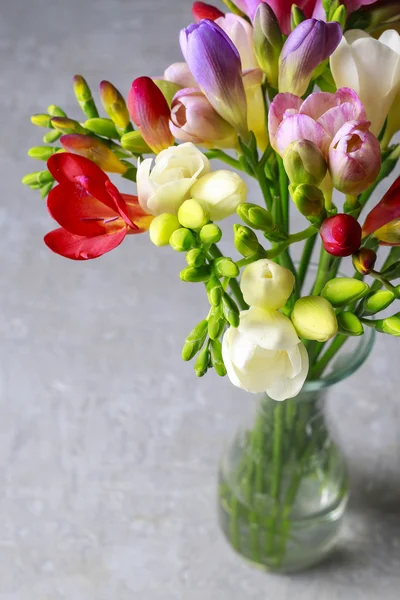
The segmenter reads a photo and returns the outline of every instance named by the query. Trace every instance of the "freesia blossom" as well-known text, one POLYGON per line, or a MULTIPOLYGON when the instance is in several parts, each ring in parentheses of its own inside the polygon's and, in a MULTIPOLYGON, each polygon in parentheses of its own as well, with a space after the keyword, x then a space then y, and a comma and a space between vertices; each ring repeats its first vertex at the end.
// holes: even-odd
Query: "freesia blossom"
POLYGON ((139 202, 141 207, 148 213, 155 215, 166 213, 177 214, 178 209, 184 201, 190 197, 190 191, 193 185, 198 178, 208 173, 210 169, 209 162, 206 156, 191 143, 187 142, 177 146, 173 146, 161 152, 155 159, 154 164, 151 157, 140 162, 137 173, 137 182, 139 202))
POLYGON ((172 145, 175 142, 169 128, 169 124, 170 110, 167 101, 160 90, 150 77, 138 77, 132 84, 128 97, 128 108, 132 118, 146 142, 155 153, 158 153, 172 145))
POLYGON ((362 229, 363 237, 373 233, 376 238, 379 239, 382 245, 396 246, 400 244, 400 177, 398 177, 383 197, 381 201, 373 208, 367 216, 362 229))
POLYGON ((171 112, 170 129, 174 137, 182 142, 192 142, 206 147, 223 148, 234 148, 237 144, 237 134, 231 125, 226 122, 214 109, 203 93, 197 88, 186 88, 181 90, 174 96, 171 107, 171 112))
POLYGON ((186 62, 177 62, 172 64, 165 70, 164 75, 164 80, 175 84, 183 88, 194 88, 198 86, 186 62))
POLYGON ((181 31, 180 38, 181 49, 191 72, 200 88, 219 115, 234 127, 242 137, 248 138, 246 97, 242 77, 241 60, 237 49, 226 33, 217 24, 204 18, 199 24, 193 24, 181 31))
POLYGON ((278 309, 283 307, 292 293, 295 282, 294 276, 291 271, 268 259, 261 259, 252 263, 245 268, 242 275, 241 284, 241 289, 246 303, 252 306, 265 309, 278 309))
POLYGON ((361 30, 349 30, 343 37, 338 47, 330 58, 330 63, 333 77, 337 86, 350 86, 356 91, 364 106, 367 118, 372 123, 371 130, 376 136, 380 133, 389 110, 400 90, 400 35, 394 30, 387 30, 376 40, 367 33, 361 30))
POLYGON ((300 97, 287 93, 278 94, 274 99, 270 107, 268 116, 270 141, 274 149, 282 156, 290 143, 302 139, 307 139, 315 144, 327 159, 332 140, 340 128, 348 121, 365 121, 366 117, 363 105, 355 92, 348 88, 341 88, 334 94, 323 92, 317 92, 310 95, 303 101, 300 97))
POLYGON ((219 170, 207 174, 203 176, 195 182, 190 192, 193 199, 197 200, 205 209, 211 220, 221 220, 235 213, 238 205, 246 201, 247 191, 247 187, 245 183, 237 173, 226 170, 219 170))
POLYGON ((378 139, 368 130, 370 123, 366 121, 362 122, 350 121, 341 127, 333 139, 329 151, 329 170, 334 187, 345 194, 358 195, 367 189, 375 180, 379 174, 381 163, 381 153, 378 139))
POLYGON ((313 70, 330 56, 340 42, 342 35, 342 30, 339 24, 335 22, 327 23, 321 20, 313 19, 308 19, 299 24, 290 34, 284 45, 280 56, 279 71, 279 91, 292 93, 301 96, 305 93, 310 82, 313 70))
POLYGON ((260 393, 265 392, 270 398, 279 401, 296 396, 300 392, 308 373, 309 364, 308 353, 304 346, 300 341, 294 327, 289 318, 278 311, 256 308, 252 308, 241 313, 239 328, 230 327, 223 336, 222 351, 223 359, 230 381, 236 386, 252 393, 260 393))
POLYGON ((227 14, 216 19, 215 22, 228 36, 236 48, 240 56, 242 68, 242 72, 248 69, 253 69, 258 67, 258 63, 255 56, 253 38, 253 28, 246 20, 239 16, 228 12, 227 14))
POLYGON ((59 184, 49 193, 47 204, 50 215, 58 222, 61 227, 47 234, 44 239, 47 246, 56 253, 74 260, 85 260, 98 257, 120 245, 127 234, 135 234, 148 230, 152 218, 139 206, 137 197, 120 193, 102 170, 87 158, 68 153, 59 153, 50 157, 47 164, 49 170, 59 184))

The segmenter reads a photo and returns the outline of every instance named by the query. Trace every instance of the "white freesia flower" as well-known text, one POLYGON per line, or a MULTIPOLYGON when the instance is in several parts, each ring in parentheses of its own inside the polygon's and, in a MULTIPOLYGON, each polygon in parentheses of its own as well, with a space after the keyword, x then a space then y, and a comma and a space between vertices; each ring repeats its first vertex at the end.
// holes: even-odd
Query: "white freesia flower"
POLYGON ((184 201, 190 197, 190 190, 197 179, 210 171, 209 160, 193 143, 189 142, 177 146, 173 146, 162 151, 155 158, 154 167, 152 158, 143 160, 138 166, 137 179, 138 198, 140 205, 146 212, 156 216, 165 213, 177 214, 178 209, 184 201))
POLYGON ((247 187, 245 183, 237 173, 226 170, 219 170, 207 174, 198 179, 191 189, 191 197, 199 202, 206 210, 211 220, 216 221, 221 220, 233 214, 239 205, 246 201, 247 191, 247 187))
POLYGON ((282 308, 286 303, 293 290, 295 282, 294 274, 287 269, 268 259, 261 259, 252 263, 245 268, 242 275, 241 284, 241 289, 245 300, 248 305, 268 309, 275 309, 282 308))
POLYGON ((377 40, 362 30, 351 30, 346 32, 337 48, 330 58, 330 63, 333 77, 338 88, 345 87, 350 87, 357 93, 363 104, 368 118, 372 124, 370 129, 375 135, 379 134, 392 104, 400 88, 400 35, 394 30, 386 30, 377 40))
POLYGON ((224 335, 222 346, 223 359, 230 381, 236 386, 252 393, 260 393, 264 392, 271 398, 278 401, 296 396, 301 390, 307 376, 309 365, 308 352, 299 339, 293 325, 288 317, 275 310, 267 310, 256 308, 252 308, 241 313, 239 328, 230 327, 224 335))

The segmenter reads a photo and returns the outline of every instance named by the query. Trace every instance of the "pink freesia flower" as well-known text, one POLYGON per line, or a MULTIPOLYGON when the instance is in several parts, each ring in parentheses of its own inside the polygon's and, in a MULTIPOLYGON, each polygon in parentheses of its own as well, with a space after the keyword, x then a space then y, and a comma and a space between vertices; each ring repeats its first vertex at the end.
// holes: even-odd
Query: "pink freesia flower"
POLYGON ((328 158, 329 148, 333 138, 341 127, 348 121, 366 121, 366 116, 363 106, 356 93, 349 88, 341 88, 334 94, 323 92, 317 92, 312 94, 304 101, 299 97, 289 93, 281 93, 276 96, 270 107, 269 114, 269 130, 271 145, 282 156, 289 143, 301 139, 306 139, 316 144, 326 158, 328 158))

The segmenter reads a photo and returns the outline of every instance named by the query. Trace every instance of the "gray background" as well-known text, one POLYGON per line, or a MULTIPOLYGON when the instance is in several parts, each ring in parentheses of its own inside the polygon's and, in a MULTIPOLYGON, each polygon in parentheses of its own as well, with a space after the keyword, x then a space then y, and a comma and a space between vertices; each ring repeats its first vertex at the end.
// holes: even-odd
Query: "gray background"
POLYGON ((130 237, 119 249, 97 260, 78 264, 49 253, 41 239, 53 226, 37 193, 20 186, 21 176, 42 166, 25 156, 27 148, 40 142, 40 130, 30 125, 29 116, 55 102, 80 119, 70 83, 73 74, 83 73, 95 90, 102 79, 110 79, 126 94, 133 78, 142 74, 156 75, 179 57, 178 30, 191 21, 189 0, 1 0, 0 27, 1 60, 0 95, 1 111, 0 310, 0 600, 248 600, 264 598, 310 600, 397 598, 400 581, 400 429, 398 340, 381 336, 368 363, 350 380, 338 385, 329 407, 351 464, 353 497, 341 544, 331 559, 312 571, 292 577, 271 576, 248 567, 226 546, 216 525, 215 476, 219 454, 239 423, 250 413, 252 399, 213 374, 199 381, 194 378, 191 365, 181 363, 180 348, 186 334, 205 312, 206 304, 201 286, 180 283, 178 275, 184 259, 170 250, 153 248, 146 236, 130 237))

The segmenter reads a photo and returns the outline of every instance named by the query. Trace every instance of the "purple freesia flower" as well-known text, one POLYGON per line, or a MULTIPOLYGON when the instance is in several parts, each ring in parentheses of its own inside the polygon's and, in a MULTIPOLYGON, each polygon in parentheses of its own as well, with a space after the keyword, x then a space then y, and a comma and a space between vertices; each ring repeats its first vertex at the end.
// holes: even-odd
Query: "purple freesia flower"
POLYGON ((246 97, 242 77, 242 68, 239 53, 227 34, 215 22, 205 19, 196 24, 192 24, 180 32, 180 43, 183 55, 195 80, 202 91, 218 114, 235 128, 241 137, 248 138, 246 97))
POLYGON ((337 22, 326 23, 316 19, 308 19, 299 24, 292 32, 284 44, 280 58, 279 75, 279 92, 288 92, 301 96, 305 93, 309 84, 313 70, 331 55, 338 45, 342 37, 342 28, 337 22))

